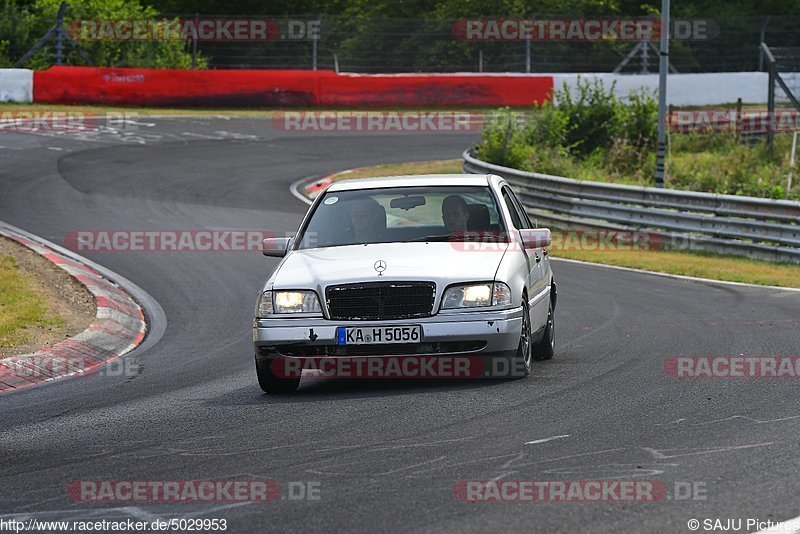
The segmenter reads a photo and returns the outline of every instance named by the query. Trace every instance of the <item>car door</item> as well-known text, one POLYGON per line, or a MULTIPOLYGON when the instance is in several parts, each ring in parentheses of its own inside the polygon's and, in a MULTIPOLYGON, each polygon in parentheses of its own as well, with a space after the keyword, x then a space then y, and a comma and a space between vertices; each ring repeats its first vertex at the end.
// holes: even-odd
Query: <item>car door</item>
MULTIPOLYGON (((544 260, 546 252, 543 248, 528 250, 522 250, 526 257, 528 268, 528 293, 532 324, 535 331, 546 323, 549 307, 549 263, 544 260)), ((533 228, 534 226, 512 189, 507 185, 502 185, 502 196, 511 217, 513 223, 517 229, 533 228)))
MULTIPOLYGON (((510 217, 511 223, 516 230, 527 228, 527 222, 516 206, 513 199, 513 193, 508 185, 504 184, 501 188, 501 194, 504 205, 510 217)), ((525 277, 529 300, 534 294, 535 290, 532 277, 536 264, 532 251, 523 249, 521 252, 525 259, 526 263, 526 270, 525 277)))

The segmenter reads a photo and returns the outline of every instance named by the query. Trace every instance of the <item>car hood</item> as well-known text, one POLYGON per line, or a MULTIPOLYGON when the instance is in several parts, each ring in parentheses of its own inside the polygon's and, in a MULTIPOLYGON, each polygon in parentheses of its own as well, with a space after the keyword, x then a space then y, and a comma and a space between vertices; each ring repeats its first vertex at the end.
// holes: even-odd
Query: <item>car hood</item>
POLYGON ((475 250, 470 243, 392 243, 321 248, 293 251, 283 262, 272 278, 273 286, 279 289, 315 289, 322 295, 326 286, 344 283, 409 280, 434 281, 440 289, 451 283, 470 281, 485 281, 494 280, 498 267, 508 245, 503 243, 475 250), (383 274, 379 275, 375 264, 381 260, 385 266, 383 274))

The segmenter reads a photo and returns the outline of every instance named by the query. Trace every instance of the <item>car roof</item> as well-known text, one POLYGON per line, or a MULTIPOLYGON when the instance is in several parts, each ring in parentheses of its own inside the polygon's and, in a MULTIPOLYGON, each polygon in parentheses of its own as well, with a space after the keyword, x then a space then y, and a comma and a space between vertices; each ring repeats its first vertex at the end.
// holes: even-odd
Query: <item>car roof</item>
POLYGON ((354 179, 335 182, 328 188, 328 192, 395 187, 432 186, 489 186, 489 175, 467 174, 429 174, 427 175, 404 175, 354 179))

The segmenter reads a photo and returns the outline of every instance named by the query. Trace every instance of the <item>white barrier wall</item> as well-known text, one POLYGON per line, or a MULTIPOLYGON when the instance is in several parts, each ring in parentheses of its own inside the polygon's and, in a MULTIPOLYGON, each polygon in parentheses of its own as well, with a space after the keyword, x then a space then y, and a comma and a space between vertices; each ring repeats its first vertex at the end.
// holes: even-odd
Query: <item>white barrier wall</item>
MULTIPOLYGON (((761 72, 740 72, 736 73, 669 74, 667 85, 667 104, 679 106, 734 104, 740 97, 744 103, 759 104, 767 104, 768 74, 761 72)), ((601 80, 606 88, 616 81, 615 94, 620 97, 627 97, 631 91, 643 88, 657 95, 659 74, 643 74, 645 75, 593 73, 594 74, 554 74, 554 89, 561 89, 565 82, 573 93, 579 79, 592 82, 597 79, 601 80)))
POLYGON ((33 99, 33 71, 26 69, 0 69, 0 102, 10 102, 31 103, 33 99))

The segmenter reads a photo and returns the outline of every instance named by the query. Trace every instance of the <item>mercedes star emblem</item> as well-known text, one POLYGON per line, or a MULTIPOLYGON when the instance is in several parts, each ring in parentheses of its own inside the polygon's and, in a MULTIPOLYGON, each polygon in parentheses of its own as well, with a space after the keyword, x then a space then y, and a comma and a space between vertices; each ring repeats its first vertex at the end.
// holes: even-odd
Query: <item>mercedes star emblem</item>
POLYGON ((387 267, 386 262, 383 260, 379 260, 374 263, 374 268, 377 272, 380 277, 386 269, 387 267))

